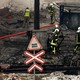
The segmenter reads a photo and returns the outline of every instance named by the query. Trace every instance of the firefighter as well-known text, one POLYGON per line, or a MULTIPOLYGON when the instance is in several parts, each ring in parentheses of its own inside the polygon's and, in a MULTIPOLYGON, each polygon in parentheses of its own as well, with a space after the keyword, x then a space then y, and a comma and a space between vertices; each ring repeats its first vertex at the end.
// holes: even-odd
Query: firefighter
POLYGON ((52 33, 52 39, 49 41, 52 52, 52 53, 56 54, 56 51, 58 47, 58 43, 59 35, 60 30, 56 27, 54 31, 52 33))
POLYGON ((25 23, 29 23, 30 15, 30 9, 27 7, 24 13, 24 20, 23 27, 27 24, 25 23))
POLYGON ((48 8, 48 12, 50 15, 51 20, 51 24, 53 24, 55 21, 55 8, 54 4, 51 3, 47 5, 49 6, 46 8, 48 8))
POLYGON ((76 46, 74 50, 74 52, 75 54, 77 50, 80 45, 80 27, 78 27, 78 29, 76 33, 75 39, 76 43, 76 46))
POLYGON ((48 51, 50 52, 51 50, 51 53, 57 54, 55 53, 59 51, 59 54, 61 49, 60 46, 61 45, 63 41, 65 36, 64 37, 62 30, 61 32, 61 27, 59 27, 58 23, 57 25, 56 23, 55 28, 52 32, 48 32, 50 33, 48 36, 47 43, 48 51))

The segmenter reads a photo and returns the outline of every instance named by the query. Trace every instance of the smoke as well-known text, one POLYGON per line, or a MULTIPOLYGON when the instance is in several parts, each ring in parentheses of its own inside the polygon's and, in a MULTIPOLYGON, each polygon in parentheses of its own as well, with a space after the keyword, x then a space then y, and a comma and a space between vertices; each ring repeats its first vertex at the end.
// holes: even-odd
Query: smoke
POLYGON ((7 6, 9 2, 9 0, 0 0, 0 9, 1 9, 7 6))
MULTIPOLYGON (((15 10, 18 11, 23 10, 23 12, 26 8, 27 7, 31 8, 29 9, 33 11, 34 9, 34 1, 36 0, 11 0, 11 4, 10 7, 15 10)), ((43 4, 44 0, 40 0, 40 9, 42 4, 43 4)))
MULTIPOLYGON (((24 11, 27 6, 28 8, 29 6, 30 10, 34 10, 34 1, 36 0, 0 0, 0 9, 5 7, 9 7, 11 10, 18 11, 23 10, 24 11)), ((41 7, 44 2, 44 0, 40 0, 40 9, 41 7)))

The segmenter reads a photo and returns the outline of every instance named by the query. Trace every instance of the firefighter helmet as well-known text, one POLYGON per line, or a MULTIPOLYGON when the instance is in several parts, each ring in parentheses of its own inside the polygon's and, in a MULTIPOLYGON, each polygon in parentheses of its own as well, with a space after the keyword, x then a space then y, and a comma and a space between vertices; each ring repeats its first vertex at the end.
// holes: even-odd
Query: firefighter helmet
POLYGON ((60 26, 57 24, 55 24, 55 27, 58 28, 60 26))
POLYGON ((55 32, 58 33, 59 33, 59 29, 55 29, 55 32))
POLYGON ((77 32, 80 32, 80 28, 79 26, 77 32))
POLYGON ((53 6, 53 3, 48 4, 51 6, 53 6))

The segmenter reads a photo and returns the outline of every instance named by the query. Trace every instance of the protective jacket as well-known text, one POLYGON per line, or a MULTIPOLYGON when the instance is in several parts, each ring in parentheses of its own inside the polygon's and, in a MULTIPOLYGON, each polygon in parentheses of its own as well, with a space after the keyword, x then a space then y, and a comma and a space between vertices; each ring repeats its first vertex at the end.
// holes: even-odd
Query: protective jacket
POLYGON ((57 47, 58 47, 58 42, 57 44, 58 40, 58 37, 59 39, 58 34, 56 34, 52 37, 54 38, 50 41, 50 46, 52 50, 52 54, 53 52, 55 55, 56 51, 57 47))
POLYGON ((74 52, 75 54, 77 50, 80 45, 80 32, 79 29, 76 33, 75 39, 76 43, 76 47, 74 48, 74 52))
POLYGON ((30 17, 30 10, 28 9, 26 9, 24 15, 26 17, 30 17))
POLYGON ((48 5, 48 12, 50 15, 51 19, 51 23, 54 23, 55 21, 55 9, 53 5, 48 5))

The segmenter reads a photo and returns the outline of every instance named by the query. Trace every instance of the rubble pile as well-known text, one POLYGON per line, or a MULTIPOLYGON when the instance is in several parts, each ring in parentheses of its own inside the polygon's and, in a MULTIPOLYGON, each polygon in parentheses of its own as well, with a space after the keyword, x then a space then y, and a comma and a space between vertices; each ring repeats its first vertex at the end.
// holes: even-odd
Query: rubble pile
POLYGON ((42 80, 80 80, 80 75, 66 75, 62 72, 54 72, 52 73, 46 77, 43 77, 42 80))
MULTIPOLYGON (((22 53, 23 54, 27 47, 28 41, 29 43, 28 39, 27 34, 23 34, 25 35, 20 35, 16 37, 15 35, 15 37, 11 37, 3 39, 0 39, 0 63, 7 64, 5 63, 11 64, 17 62, 15 63, 22 62, 23 62, 22 58, 23 59, 22 53)), ((25 27, 23 27, 24 17, 24 16, 22 11, 16 12, 13 13, 13 12, 9 10, 10 9, 6 7, 2 9, 0 9, 0 37, 12 34, 15 34, 21 32, 27 32, 29 28, 27 26, 29 25, 25 25, 25 27)))
MULTIPOLYGON (((35 80, 80 80, 80 75, 66 75, 63 72, 57 71, 50 74, 48 73, 48 74, 37 74, 35 75, 35 80)), ((0 74, 0 78, 2 78, 2 80, 8 80, 8 79, 12 79, 14 77, 14 78, 20 78, 18 80, 34 80, 34 74, 26 74, 26 73, 10 73, 10 74, 4 74, 4 73, 0 74)), ((1 80, 1 79, 0 80, 1 80)))
MULTIPOLYGON (((2 73, 1 75, 0 73, 0 80, 13 80, 14 77, 15 79, 16 80, 34 80, 34 74, 30 74, 22 73, 16 73, 18 74, 14 73, 6 74, 2 73)), ((36 74, 35 76, 35 80, 41 80, 41 77, 45 76, 47 74, 36 74)))
MULTIPOLYGON (((29 43, 28 36, 27 38, 27 33, 26 34, 13 37, 6 38, 4 39, 0 39, 0 63, 3 64, 8 64, 19 63, 23 63, 26 58, 23 56, 24 51, 26 50, 27 46, 29 43)), ((34 12, 31 12, 30 24, 27 24, 27 22, 24 28, 23 26, 24 20, 24 16, 22 11, 12 13, 14 12, 12 11, 10 11, 9 8, 5 7, 7 8, 0 9, 0 37, 3 36, 4 36, 17 33, 20 32, 26 32, 29 30, 33 30, 34 22, 33 24, 34 20, 34 12), (4 14, 1 14, 2 13, 4 14)), ((45 17, 42 16, 47 15, 43 12, 40 17, 42 18, 40 18, 41 20, 41 24, 45 21, 45 17), (42 19, 43 17, 44 19, 42 19)))
MULTIPOLYGON (((4 64, 23 63, 26 59, 23 55, 24 51, 26 50, 29 43, 29 41, 27 35, 25 34, 26 35, 21 35, 13 37, 11 37, 4 39, 0 40, 0 61, 1 65, 2 63, 4 64)), ((47 54, 49 58, 51 55, 51 58, 45 61, 47 62, 45 63, 50 63, 56 65, 61 65, 66 64, 64 65, 70 64, 68 65, 76 63, 75 64, 76 66, 77 64, 76 65, 77 60, 75 59, 80 59, 78 57, 80 56, 76 54, 76 56, 75 54, 76 58, 73 56, 73 51, 75 44, 75 33, 74 31, 70 31, 68 28, 67 30, 63 30, 63 33, 65 37, 64 36, 64 40, 60 46, 61 50, 60 53, 56 54, 57 55, 52 54, 49 52, 45 54, 45 55, 47 54)), ((3 15, 6 15, 4 16, 0 16, 0 36, 8 35, 10 34, 14 34, 20 32, 24 32, 25 30, 25 32, 29 30, 35 30, 33 29, 34 27, 34 16, 32 12, 31 16, 32 14, 31 19, 32 21, 31 22, 28 26, 28 24, 25 25, 25 27, 23 27, 23 23, 24 19, 23 14, 22 12, 18 13, 15 13, 15 14, 11 12, 7 9, 6 9, 4 13, 7 13, 3 15)), ((46 32, 50 30, 53 30, 53 27, 49 27, 43 30, 43 32, 45 32, 44 36, 43 34, 43 33, 38 34, 39 30, 37 33, 38 38, 39 36, 39 41, 41 38, 41 43, 42 41, 41 45, 43 45, 45 42, 46 44, 46 50, 47 48, 47 40, 46 40, 48 36, 48 32, 47 34, 46 32), (40 37, 42 37, 43 35, 43 38, 40 37)), ((42 14, 40 18, 41 19, 40 24, 41 26, 42 24, 46 25, 50 23, 49 19, 46 19, 48 14, 47 12, 42 13, 41 11, 40 14, 42 14), (46 20, 46 23, 43 22, 46 20)), ((3 10, 0 11, 3 12, 3 10)), ((47 59, 47 57, 45 58, 47 59)))

